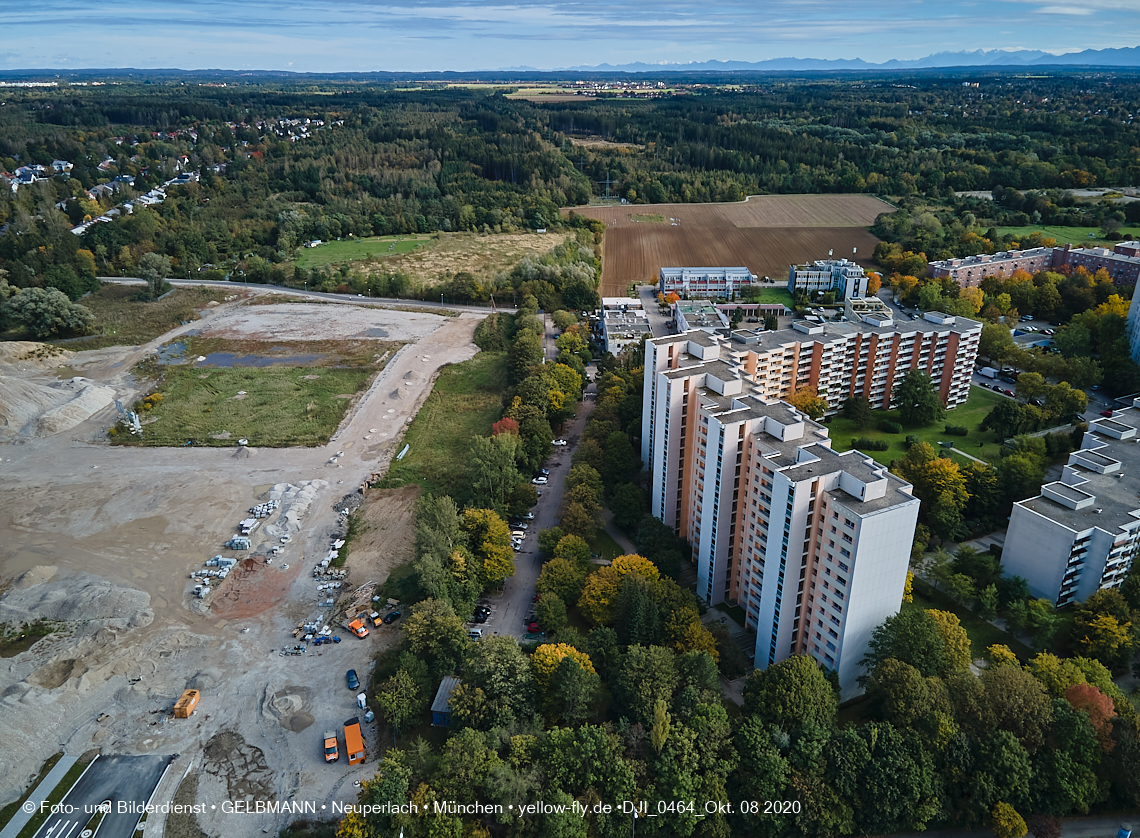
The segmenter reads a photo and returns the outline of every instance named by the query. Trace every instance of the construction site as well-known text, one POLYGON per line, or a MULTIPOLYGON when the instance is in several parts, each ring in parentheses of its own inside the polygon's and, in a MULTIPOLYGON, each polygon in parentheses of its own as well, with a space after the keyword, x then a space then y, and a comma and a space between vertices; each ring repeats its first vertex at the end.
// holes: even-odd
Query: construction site
MULTIPOLYGON (((176 836, 277 834, 294 816, 281 811, 226 815, 222 801, 311 801, 316 808, 355 800, 360 781, 372 775, 378 755, 374 709, 366 692, 373 659, 398 638, 397 605, 376 593, 392 568, 412 558, 414 487, 380 493, 362 513, 362 533, 343 562, 348 515, 363 502, 362 486, 386 470, 405 428, 429 394, 439 368, 474 356, 473 332, 484 314, 404 311, 367 304, 253 303, 257 292, 246 292, 148 344, 74 353, 37 343, 0 343, 0 622, 8 635, 32 625, 48 628, 35 643, 8 645, 0 672, 0 741, 19 745, 0 749, 0 807, 22 798, 53 754, 164 757, 150 800, 204 804, 193 815, 148 814, 145 834, 176 836), (164 346, 188 333, 270 343, 341 340, 399 342, 399 350, 379 357, 365 386, 345 400, 343 417, 325 445, 268 448, 247 437, 209 446, 151 447, 111 444, 110 429, 135 427, 135 405, 157 385, 139 372, 164 346), (325 733, 358 718, 365 759, 327 761, 325 733)), ((145 438, 147 418, 137 423, 145 438)))

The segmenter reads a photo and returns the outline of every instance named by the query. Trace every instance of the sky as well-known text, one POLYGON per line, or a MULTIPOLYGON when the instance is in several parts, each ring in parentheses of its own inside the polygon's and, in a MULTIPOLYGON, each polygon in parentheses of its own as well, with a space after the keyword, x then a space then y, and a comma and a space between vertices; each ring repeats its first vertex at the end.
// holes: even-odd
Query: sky
POLYGON ((107 68, 258 69, 312 72, 482 70, 524 66, 552 69, 584 65, 722 60, 759 61, 771 58, 861 58, 870 62, 920 58, 935 52, 984 49, 1037 49, 1058 53, 1094 48, 1137 46, 1140 38, 1136 23, 1140 0, 705 0, 394 0, 35 0, 5 10, 0 45, 0 70, 43 68, 107 68))

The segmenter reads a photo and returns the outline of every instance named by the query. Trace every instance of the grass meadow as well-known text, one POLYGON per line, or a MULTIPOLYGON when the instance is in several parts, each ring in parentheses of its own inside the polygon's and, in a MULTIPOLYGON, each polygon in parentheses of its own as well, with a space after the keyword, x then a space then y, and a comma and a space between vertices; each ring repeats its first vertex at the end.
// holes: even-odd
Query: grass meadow
POLYGON ((472 437, 490 435, 492 423, 499 419, 502 411, 501 395, 507 384, 507 353, 481 352, 471 360, 443 367, 431 393, 407 430, 400 446, 410 445, 404 460, 393 460, 381 484, 386 489, 417 482, 427 493, 450 495, 462 504, 470 490, 467 460, 472 437))

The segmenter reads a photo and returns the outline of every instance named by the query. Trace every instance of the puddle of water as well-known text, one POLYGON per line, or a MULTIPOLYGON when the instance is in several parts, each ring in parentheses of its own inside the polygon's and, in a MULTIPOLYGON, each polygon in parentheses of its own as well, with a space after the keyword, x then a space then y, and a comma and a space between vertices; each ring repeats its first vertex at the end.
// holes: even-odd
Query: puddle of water
POLYGON ((375 327, 367 329, 363 333, 363 335, 369 337, 374 337, 385 338, 389 336, 389 332, 383 328, 375 327))
POLYGON ((159 348, 157 355, 158 363, 165 364, 174 364, 185 363, 188 361, 183 357, 188 347, 186 342, 177 341, 165 345, 159 348))
POLYGON ((310 355, 279 356, 270 357, 255 355, 239 355, 235 353, 211 353, 202 361, 198 362, 198 366, 231 367, 265 367, 275 365, 300 365, 314 362, 322 359, 327 356, 318 354, 310 355))

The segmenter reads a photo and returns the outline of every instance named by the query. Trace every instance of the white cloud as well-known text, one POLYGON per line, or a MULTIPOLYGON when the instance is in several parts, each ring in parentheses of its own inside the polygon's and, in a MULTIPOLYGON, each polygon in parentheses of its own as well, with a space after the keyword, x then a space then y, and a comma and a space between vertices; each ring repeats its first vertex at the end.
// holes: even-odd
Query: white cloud
POLYGON ((1074 6, 1059 6, 1053 5, 1041 7, 1035 10, 1038 14, 1064 15, 1075 16, 1084 16, 1093 15, 1095 11, 1086 7, 1074 6))

